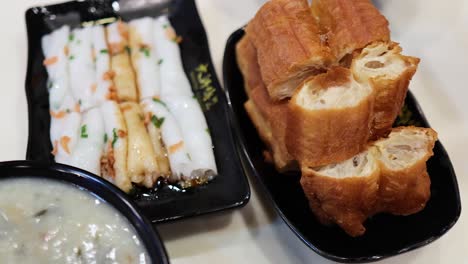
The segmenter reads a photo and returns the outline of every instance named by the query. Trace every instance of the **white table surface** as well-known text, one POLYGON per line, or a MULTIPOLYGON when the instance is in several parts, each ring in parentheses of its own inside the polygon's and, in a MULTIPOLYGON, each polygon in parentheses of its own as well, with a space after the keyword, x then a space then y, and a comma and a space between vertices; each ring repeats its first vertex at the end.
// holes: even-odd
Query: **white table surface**
MULTIPOLYGON (((438 133, 451 158, 457 174, 463 204, 467 203, 468 179, 468 84, 465 80, 468 76, 468 1, 452 0, 448 2, 433 0, 378 0, 378 4, 390 22, 393 39, 401 43, 406 54, 420 57, 422 61, 410 87, 416 96, 432 126, 438 133)), ((332 263, 313 252, 295 236, 277 215, 269 201, 259 190, 257 182, 251 179, 252 196, 248 205, 241 209, 158 225, 172 263, 332 263)), ((0 114, 3 121, 0 140, 0 160, 24 159, 27 141, 27 111, 24 84, 27 56, 26 31, 23 12, 29 7, 59 1, 37 0, 2 0, 2 14, 0 18, 0 31, 2 38, 0 45, 0 114)), ((208 34, 212 57, 220 80, 223 50, 228 36, 251 18, 264 1, 260 0, 197 0, 198 8, 208 34)), ((428 246, 379 262, 388 264, 405 263, 468 263, 468 218, 463 210, 459 221, 448 233, 428 246)))

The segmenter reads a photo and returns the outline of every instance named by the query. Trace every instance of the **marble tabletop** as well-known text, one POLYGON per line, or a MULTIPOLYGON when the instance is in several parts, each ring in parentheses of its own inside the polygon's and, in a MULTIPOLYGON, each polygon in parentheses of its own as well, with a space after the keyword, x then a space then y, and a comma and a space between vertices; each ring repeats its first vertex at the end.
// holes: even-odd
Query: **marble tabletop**
MULTIPOLYGON (((468 75, 468 1, 454 0, 448 2, 433 0, 377 0, 376 3, 389 20, 393 39, 401 44, 406 54, 419 57, 422 61, 410 87, 417 98, 431 125, 438 133, 452 160, 457 175, 463 204, 467 203, 468 181, 468 103, 468 82, 463 81, 468 75)), ((255 179, 250 179, 252 194, 250 202, 240 209, 157 225, 173 264, 194 263, 333 263, 319 256, 302 243, 284 223, 274 210, 272 204, 261 191, 255 179)), ((3 2, 3 12, 0 18, 0 32, 3 39, 0 43, 0 77, 2 81, 0 87, 0 114, 4 120, 0 140, 0 160, 25 159, 28 127, 26 99, 24 89, 27 55, 26 30, 24 20, 24 12, 28 7, 57 2, 52 0, 16 0, 3 2)), ((260 0, 198 0, 197 5, 207 32, 213 61, 219 77, 222 81, 221 65, 226 40, 233 31, 247 23, 264 1, 260 0)), ((409 263, 468 263, 468 220, 463 210, 459 222, 441 238, 424 247, 380 262, 386 264, 409 263)))

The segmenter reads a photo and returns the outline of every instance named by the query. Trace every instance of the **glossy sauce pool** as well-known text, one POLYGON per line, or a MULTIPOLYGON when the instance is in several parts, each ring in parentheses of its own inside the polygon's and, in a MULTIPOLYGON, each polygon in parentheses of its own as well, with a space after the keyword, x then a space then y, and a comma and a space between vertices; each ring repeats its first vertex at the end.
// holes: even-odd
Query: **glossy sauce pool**
POLYGON ((92 194, 73 185, 54 181, 29 178, 21 179, 8 179, 0 181, 0 263, 99 263, 141 263, 151 263, 146 251, 134 229, 123 215, 115 209, 92 194))

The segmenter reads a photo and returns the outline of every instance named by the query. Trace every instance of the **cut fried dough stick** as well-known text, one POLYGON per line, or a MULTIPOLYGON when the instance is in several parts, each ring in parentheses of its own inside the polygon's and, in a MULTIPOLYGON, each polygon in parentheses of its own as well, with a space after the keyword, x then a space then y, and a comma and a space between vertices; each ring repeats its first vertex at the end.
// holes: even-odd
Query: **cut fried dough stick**
POLYGON ((289 152, 303 166, 319 166, 347 159, 363 150, 367 143, 370 136, 370 131, 369 127, 372 121, 374 101, 374 93, 371 87, 366 83, 358 83, 347 68, 337 67, 331 69, 326 73, 319 75, 305 82, 297 91, 289 103, 289 110, 287 126, 286 145, 289 152))
POLYGON ((265 144, 269 147, 271 152, 273 142, 272 144, 273 139, 271 126, 270 125, 266 118, 261 114, 256 105, 251 98, 244 105, 244 106, 249 117, 253 123, 260 137, 265 144))
POLYGON ((236 56, 237 62, 244 78, 244 88, 248 96, 250 96, 250 92, 255 88, 260 85, 264 86, 263 81, 261 78, 260 70, 257 59, 257 53, 255 48, 250 40, 245 34, 244 37, 240 40, 236 46, 236 56))
POLYGON ((345 55, 350 54, 354 51, 363 48, 367 45, 375 41, 390 41, 390 32, 388 26, 388 22, 384 16, 377 10, 370 0, 314 0, 312 3, 312 12, 318 21, 322 31, 325 35, 328 43, 334 55, 339 62, 345 55))
POLYGON ((387 134, 390 130, 403 105, 410 81, 416 71, 419 62, 418 58, 401 55, 401 47, 396 43, 388 43, 376 42, 364 48, 360 54, 352 61, 351 70, 356 78, 363 82, 370 82, 376 93, 376 98, 372 128, 372 138, 377 139, 387 134))
POLYGON ((430 196, 430 181, 426 167, 426 162, 433 154, 433 148, 438 135, 431 128, 401 127, 392 130, 388 138, 384 138, 368 145, 368 149, 345 161, 314 168, 303 165, 301 183, 311 208, 321 223, 325 224, 336 223, 351 236, 361 236, 365 231, 363 223, 368 217, 381 212, 386 212, 398 215, 406 215, 416 213, 423 209, 430 196))
POLYGON ((295 168, 292 157, 288 152, 285 145, 286 127, 287 114, 288 110, 286 101, 275 102, 270 99, 268 92, 259 74, 259 66, 257 60, 255 49, 246 35, 237 46, 237 59, 244 76, 246 90, 251 100, 244 105, 246 109, 260 134, 262 139, 268 147, 274 164, 279 171, 283 171, 290 170, 295 168))
POLYGON ((306 0, 271 0, 261 7, 261 8, 245 29, 248 37, 252 42, 257 50, 258 57, 262 78, 272 99, 279 100, 286 98, 291 97, 297 86, 306 78, 321 71, 332 63, 333 59, 327 46, 323 45, 319 35, 319 29, 310 11, 308 4, 306 0))
POLYGON ((363 224, 367 217, 373 214, 378 200, 379 182, 379 168, 372 154, 367 150, 355 156, 338 164, 333 164, 314 169, 307 167, 303 167, 302 172, 301 184, 308 199, 311 208, 317 216, 319 221, 324 224, 336 223, 347 232, 350 236, 357 236, 362 235, 365 231, 363 224))
POLYGON ((433 154, 434 145, 437 138, 437 133, 433 130, 429 128, 405 127, 400 127, 392 130, 388 137, 380 140, 374 143, 378 154, 376 154, 381 170, 380 190, 381 206, 380 210, 399 215, 406 215, 415 213, 423 209, 430 196, 430 180, 427 173, 426 162, 433 154))
POLYGON ((275 102, 271 100, 263 83, 252 91, 251 96, 252 103, 255 104, 255 109, 259 110, 259 113, 266 121, 271 129, 272 137, 270 142, 267 142, 270 146, 274 163, 276 167, 279 171, 287 171, 296 169, 295 163, 292 156, 288 152, 286 145, 287 122, 288 118, 288 102, 286 101, 275 102))

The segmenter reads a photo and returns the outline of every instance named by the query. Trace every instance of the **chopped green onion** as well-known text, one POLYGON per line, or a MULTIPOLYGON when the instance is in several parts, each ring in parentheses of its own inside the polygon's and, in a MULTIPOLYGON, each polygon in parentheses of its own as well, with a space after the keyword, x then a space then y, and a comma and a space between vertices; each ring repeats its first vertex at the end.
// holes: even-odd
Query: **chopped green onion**
POLYGON ((78 101, 79 106, 80 105, 82 105, 82 100, 80 98, 78 101))
POLYGON ((164 30, 165 29, 169 27, 169 25, 165 24, 163 26, 164 30))
POLYGON ((125 51, 126 49, 127 53, 131 53, 132 50, 131 49, 129 46, 125 46, 125 51))
POLYGON ((87 130, 87 126, 86 124, 82 126, 81 127, 81 138, 88 138, 87 130))
POLYGON ((108 50, 106 49, 101 49, 100 52, 102 54, 108 54, 108 50))
POLYGON ((104 142, 105 144, 108 140, 108 136, 106 132, 104 135, 104 142))
POLYGON ((69 40, 71 43, 74 39, 74 34, 70 34, 69 36, 69 40))
POLYGON ((48 212, 48 209, 43 209, 34 214, 34 217, 40 217, 44 215, 48 212))
POLYGON ((149 48, 145 47, 141 47, 140 50, 140 52, 145 53, 143 54, 147 57, 150 57, 150 52, 149 48))
POLYGON ((157 103, 161 104, 166 107, 168 106, 164 103, 164 102, 159 99, 155 97, 153 97, 153 101, 157 103))
POLYGON ((75 59, 75 56, 74 55, 70 55, 69 58, 69 60, 71 60, 75 59))
POLYGON ((66 111, 66 113, 71 113, 71 110, 67 108, 66 111))
POLYGON ((161 65, 163 63, 163 59, 159 59, 157 63, 159 64, 157 65, 161 65))
POLYGON ((190 155, 191 154, 187 153, 186 154, 189 160, 192 160, 190 155))
POLYGON ((80 246, 77 250, 76 255, 79 259, 82 259, 82 251, 80 246))
POLYGON ((117 132, 115 127, 112 132, 113 132, 113 135, 112 146, 113 148, 118 138, 117 132))
POLYGON ((155 115, 153 115, 151 119, 151 122, 158 128, 160 128, 163 123, 165 119, 164 117, 159 118, 155 115))
POLYGON ((96 243, 99 242, 101 237, 102 237, 102 234, 98 232, 96 232, 94 239, 96 243))
POLYGON ((48 91, 49 90, 53 88, 53 82, 52 81, 48 81, 47 84, 48 91))

